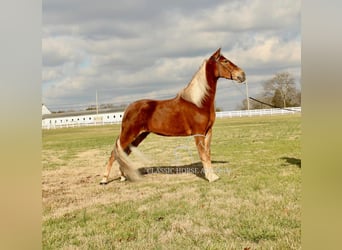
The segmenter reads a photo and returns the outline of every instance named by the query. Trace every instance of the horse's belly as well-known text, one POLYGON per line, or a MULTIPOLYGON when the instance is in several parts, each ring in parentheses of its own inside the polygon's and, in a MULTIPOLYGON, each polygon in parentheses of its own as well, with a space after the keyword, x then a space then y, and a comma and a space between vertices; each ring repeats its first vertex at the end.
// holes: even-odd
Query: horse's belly
POLYGON ((197 115, 199 114, 185 116, 184 114, 178 113, 176 112, 171 115, 166 113, 158 115, 154 115, 150 122, 149 127, 151 128, 151 132, 161 135, 170 136, 187 136, 195 134, 203 134, 206 132, 208 124, 208 119, 205 117, 197 115))

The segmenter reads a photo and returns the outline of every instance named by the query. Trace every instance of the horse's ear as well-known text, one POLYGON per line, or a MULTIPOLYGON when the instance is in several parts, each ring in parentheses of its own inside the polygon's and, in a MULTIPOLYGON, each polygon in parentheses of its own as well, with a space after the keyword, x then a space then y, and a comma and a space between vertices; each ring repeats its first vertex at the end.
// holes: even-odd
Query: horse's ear
POLYGON ((212 56, 213 58, 218 59, 220 57, 221 49, 222 48, 218 48, 218 49, 212 56))

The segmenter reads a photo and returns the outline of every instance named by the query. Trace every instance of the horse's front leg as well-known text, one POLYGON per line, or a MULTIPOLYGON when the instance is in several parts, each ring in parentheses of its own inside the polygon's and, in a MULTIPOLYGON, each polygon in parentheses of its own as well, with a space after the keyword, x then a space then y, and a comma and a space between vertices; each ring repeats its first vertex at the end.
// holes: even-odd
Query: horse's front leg
POLYGON ((206 136, 195 136, 195 140, 199 155, 203 165, 204 175, 205 173, 205 178, 210 182, 216 181, 216 180, 220 178, 215 174, 211 164, 211 153, 210 148, 212 133, 212 129, 210 129, 207 134, 206 136))

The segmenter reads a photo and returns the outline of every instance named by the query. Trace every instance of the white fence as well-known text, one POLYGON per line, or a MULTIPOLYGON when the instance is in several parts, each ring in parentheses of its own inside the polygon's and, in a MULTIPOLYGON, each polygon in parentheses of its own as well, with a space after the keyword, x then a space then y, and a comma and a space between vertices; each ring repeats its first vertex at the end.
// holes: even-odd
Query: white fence
POLYGON ((46 118, 42 119, 42 128, 45 129, 49 129, 62 128, 71 127, 90 126, 97 125, 114 124, 121 123, 123 115, 123 112, 117 112, 115 113, 92 114, 83 115, 65 116, 63 116, 50 118, 46 118))
MULTIPOLYGON (((65 128, 70 127, 91 126, 98 125, 117 124, 122 122, 123 112, 117 112, 115 113, 92 114, 82 115, 68 116, 62 117, 46 118, 42 119, 42 129, 46 129, 65 128)), ((293 107, 285 109, 262 109, 250 110, 230 111, 216 112, 216 117, 221 118, 230 117, 228 118, 239 117, 263 116, 265 115, 278 115, 300 113, 301 111, 301 107, 293 107)))
POLYGON ((301 107, 289 107, 291 108, 281 109, 277 108, 269 109, 262 109, 248 110, 230 111, 216 112, 216 116, 217 118, 230 117, 228 118, 239 117, 261 116, 268 115, 278 115, 289 114, 300 113, 301 111, 301 107))

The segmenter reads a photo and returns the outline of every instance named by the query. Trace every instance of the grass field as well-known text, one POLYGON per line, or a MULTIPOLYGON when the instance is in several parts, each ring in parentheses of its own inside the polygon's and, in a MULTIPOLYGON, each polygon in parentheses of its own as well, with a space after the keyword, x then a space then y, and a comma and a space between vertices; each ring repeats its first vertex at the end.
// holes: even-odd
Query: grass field
MULTIPOLYGON (((118 125, 47 130, 43 131, 43 144, 42 155, 43 249, 252 249, 300 249, 301 185, 301 153, 300 146, 301 128, 299 115, 288 115, 227 119, 217 119, 213 131, 212 148, 211 146, 213 166, 220 178, 217 182, 209 183, 198 174, 200 165, 193 137, 163 137, 151 135, 138 147, 144 155, 143 159, 138 155, 131 155, 141 168, 145 168, 146 172, 141 182, 134 183, 114 181, 104 186, 99 185, 106 162, 120 128, 118 125)), ((113 168, 112 178, 116 172, 113 168)))

